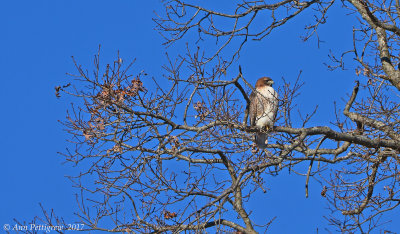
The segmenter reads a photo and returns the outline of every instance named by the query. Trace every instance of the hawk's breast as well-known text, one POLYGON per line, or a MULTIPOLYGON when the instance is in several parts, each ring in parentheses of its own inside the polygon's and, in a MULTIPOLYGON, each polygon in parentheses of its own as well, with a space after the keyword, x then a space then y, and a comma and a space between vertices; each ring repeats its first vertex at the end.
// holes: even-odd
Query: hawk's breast
POLYGON ((273 125, 277 110, 278 103, 278 99, 276 91, 270 86, 267 86, 256 90, 260 93, 258 95, 259 100, 258 102, 257 113, 256 126, 261 127, 259 128, 266 126, 272 127, 273 125))

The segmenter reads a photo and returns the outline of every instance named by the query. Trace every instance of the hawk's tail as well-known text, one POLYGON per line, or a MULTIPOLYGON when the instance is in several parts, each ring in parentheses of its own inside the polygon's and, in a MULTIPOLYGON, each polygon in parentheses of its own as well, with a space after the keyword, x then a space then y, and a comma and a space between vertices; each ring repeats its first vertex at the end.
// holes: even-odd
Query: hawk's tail
POLYGON ((268 141, 267 136, 267 134, 263 133, 257 133, 255 136, 255 142, 257 146, 261 149, 265 149, 267 145, 268 141))

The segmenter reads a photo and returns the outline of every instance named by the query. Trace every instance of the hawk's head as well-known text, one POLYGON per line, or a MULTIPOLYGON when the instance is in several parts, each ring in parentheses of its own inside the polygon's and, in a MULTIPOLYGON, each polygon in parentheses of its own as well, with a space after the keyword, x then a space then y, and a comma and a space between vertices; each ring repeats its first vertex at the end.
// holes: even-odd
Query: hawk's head
POLYGON ((258 80, 256 83, 255 87, 258 88, 262 88, 266 86, 272 86, 274 82, 271 78, 267 77, 263 77, 259 79, 258 80))

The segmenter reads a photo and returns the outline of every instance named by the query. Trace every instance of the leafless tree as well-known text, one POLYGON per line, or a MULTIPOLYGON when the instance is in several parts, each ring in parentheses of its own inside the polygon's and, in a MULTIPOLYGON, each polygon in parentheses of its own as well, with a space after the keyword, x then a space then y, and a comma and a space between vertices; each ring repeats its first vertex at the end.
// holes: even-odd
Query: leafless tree
MULTIPOLYGON (((152 78, 143 72, 133 73, 128 69, 136 65, 123 63, 120 57, 103 69, 99 64, 100 54, 95 56, 93 74, 75 62, 78 73, 74 75, 75 80, 70 87, 57 87, 57 96, 68 94, 77 98, 63 124, 72 137, 72 147, 65 154, 66 160, 80 166, 82 172, 72 179, 81 192, 77 199, 80 209, 77 215, 90 231, 156 233, 189 231, 202 233, 208 230, 241 233, 256 233, 261 230, 267 230, 273 219, 257 224, 252 219, 251 210, 246 209, 246 205, 256 190, 265 190, 265 178, 287 168, 305 179, 307 197, 310 176, 321 182, 321 195, 326 198, 333 213, 325 215, 336 231, 368 233, 374 230, 385 228, 380 219, 388 211, 396 209, 399 204, 400 158, 399 100, 400 78, 398 49, 400 32, 398 27, 400 11, 399 1, 348 0, 335 3, 342 5, 342 10, 357 16, 353 31, 354 48, 337 57, 333 56, 330 69, 340 69, 347 58, 358 62, 354 75, 359 77, 342 108, 336 108, 336 123, 327 123, 323 126, 311 126, 308 122, 314 113, 301 113, 302 122, 297 124, 299 117, 295 112, 296 98, 302 85, 300 74, 297 80, 285 83, 278 90, 280 100, 278 116, 274 128, 269 134, 268 149, 260 150, 253 143, 254 133, 261 130, 248 125, 249 94, 254 87, 234 63, 248 40, 268 40, 268 35, 303 14, 315 15, 315 24, 305 26, 304 41, 314 36, 318 39, 318 27, 326 22, 329 9, 336 1, 298 0, 286 0, 273 2, 257 1, 239 1, 232 12, 218 11, 184 1, 165 1, 165 12, 159 14, 155 21, 161 34, 165 37, 167 46, 178 43, 187 36, 195 37, 199 40, 216 40, 216 51, 187 46, 187 53, 169 61, 164 67, 165 75, 161 78, 152 78), (228 69, 237 73, 231 78, 226 75, 228 69)), ((64 221, 47 213, 41 221, 53 225, 64 221)))

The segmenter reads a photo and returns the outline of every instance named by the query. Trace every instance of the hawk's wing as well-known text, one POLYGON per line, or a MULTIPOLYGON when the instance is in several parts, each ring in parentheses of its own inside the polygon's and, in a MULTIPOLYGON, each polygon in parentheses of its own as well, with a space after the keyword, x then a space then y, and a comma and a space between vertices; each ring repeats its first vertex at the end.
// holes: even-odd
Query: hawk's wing
POLYGON ((255 92, 252 92, 249 98, 250 100, 249 114, 250 122, 250 126, 254 126, 256 121, 257 114, 258 98, 255 96, 257 96, 255 92))

